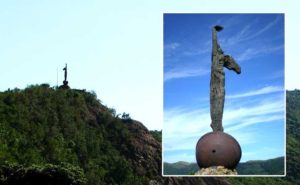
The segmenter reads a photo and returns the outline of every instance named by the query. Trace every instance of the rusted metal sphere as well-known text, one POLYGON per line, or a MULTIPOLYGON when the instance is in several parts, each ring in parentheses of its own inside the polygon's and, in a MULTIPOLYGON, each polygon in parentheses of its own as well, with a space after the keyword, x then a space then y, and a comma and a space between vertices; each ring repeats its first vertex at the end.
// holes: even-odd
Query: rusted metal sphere
POLYGON ((241 156, 241 148, 238 142, 230 135, 223 132, 216 131, 218 132, 210 132, 201 137, 198 141, 196 147, 196 158, 198 165, 200 168, 204 168, 214 166, 223 166, 229 169, 233 169, 236 167, 240 160, 241 156))

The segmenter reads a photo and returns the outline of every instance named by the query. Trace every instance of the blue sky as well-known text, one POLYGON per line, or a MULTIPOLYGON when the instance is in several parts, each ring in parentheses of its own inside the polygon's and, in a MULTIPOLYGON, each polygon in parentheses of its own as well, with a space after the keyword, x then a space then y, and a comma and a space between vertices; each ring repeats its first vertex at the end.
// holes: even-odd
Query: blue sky
POLYGON ((173 162, 182 161, 195 162, 195 145, 200 137, 211 130, 210 126, 209 101, 210 68, 211 60, 211 26, 219 24, 225 27, 218 35, 219 43, 226 54, 232 55, 240 65, 242 73, 238 75, 232 71, 225 69, 225 84, 226 94, 223 121, 224 131, 235 137, 242 147, 242 157, 241 161, 269 159, 285 155, 284 148, 284 50, 284 14, 164 14, 164 105, 163 150, 164 162, 173 162))
POLYGON ((0 1, 0 62, 1 66, 0 79, 0 90, 3 91, 9 88, 24 88, 28 85, 44 83, 48 83, 52 86, 56 86, 57 82, 57 69, 59 73, 58 83, 62 85, 63 77, 63 68, 68 62, 68 80, 71 88, 85 89, 96 92, 103 104, 116 109, 117 113, 128 112, 133 119, 141 121, 150 129, 162 129, 162 123, 162 74, 162 36, 160 26, 161 19, 160 8, 157 3, 151 3, 135 1, 122 2, 94 0, 88 1, 68 0, 64 1, 50 0, 43 1, 0 1))

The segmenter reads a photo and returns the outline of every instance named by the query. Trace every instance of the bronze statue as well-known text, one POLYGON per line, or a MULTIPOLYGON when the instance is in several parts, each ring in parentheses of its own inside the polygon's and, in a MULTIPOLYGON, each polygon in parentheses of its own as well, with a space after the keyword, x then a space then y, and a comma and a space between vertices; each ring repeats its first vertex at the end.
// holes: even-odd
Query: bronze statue
POLYGON ((223 27, 217 25, 212 28, 212 62, 211 69, 210 92, 210 102, 211 126, 214 132, 215 131, 223 131, 222 121, 224 105, 225 95, 225 75, 223 67, 225 67, 230 70, 233 70, 238 74, 242 73, 240 67, 230 55, 224 55, 224 53, 217 41, 217 32, 222 31, 223 27))

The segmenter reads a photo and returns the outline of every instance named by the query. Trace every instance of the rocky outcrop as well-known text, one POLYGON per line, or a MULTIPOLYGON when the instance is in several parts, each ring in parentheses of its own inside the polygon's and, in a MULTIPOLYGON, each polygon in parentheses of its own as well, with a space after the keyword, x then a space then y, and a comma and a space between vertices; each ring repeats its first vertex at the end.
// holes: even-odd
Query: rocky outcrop
POLYGON ((131 165, 137 175, 142 176, 146 176, 150 178, 149 185, 183 185, 181 184, 188 185, 208 185, 212 184, 221 185, 231 185, 225 178, 201 178, 197 177, 193 178, 189 177, 162 177, 161 172, 161 143, 154 139, 147 128, 141 123, 132 119, 132 123, 126 123, 126 126, 131 134, 130 142, 129 149, 130 147, 130 152, 126 154, 127 158, 131 165))
POLYGON ((161 169, 161 144, 153 138, 148 129, 141 123, 132 119, 131 123, 127 123, 126 125, 129 131, 131 136, 129 140, 129 151, 126 156, 136 174, 140 176, 147 176, 152 180, 151 183, 162 182, 161 169))
POLYGON ((228 169, 222 166, 212 166, 214 167, 204 168, 203 168, 195 173, 195 175, 238 175, 237 171, 234 169, 235 170, 228 169))

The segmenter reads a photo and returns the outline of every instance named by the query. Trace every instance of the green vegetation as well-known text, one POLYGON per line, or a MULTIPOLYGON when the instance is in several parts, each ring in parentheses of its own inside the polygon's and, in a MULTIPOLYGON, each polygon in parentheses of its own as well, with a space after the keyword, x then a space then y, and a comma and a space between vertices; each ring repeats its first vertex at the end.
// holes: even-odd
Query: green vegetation
MULTIPOLYGON (((22 178, 28 174, 28 169, 32 169, 35 166, 40 166, 34 170, 37 176, 41 173, 45 175, 44 170, 39 170, 54 168, 58 170, 63 169, 67 179, 75 172, 70 169, 76 168, 79 180, 76 184, 84 184, 85 177, 88 184, 94 185, 99 184, 143 184, 148 180, 149 176, 141 177, 136 175, 133 168, 126 158, 126 154, 130 153, 128 146, 131 136, 124 122, 128 122, 130 118, 129 115, 123 120, 117 117, 114 110, 102 105, 100 101, 96 99, 96 94, 88 92, 84 90, 67 90, 50 88, 46 83, 42 85, 30 86, 23 90, 16 89, 0 92, 0 163, 2 172, 6 169, 16 170, 22 172, 18 178, 22 178), (67 168, 60 165, 67 164, 73 168, 67 168), (84 177, 81 177, 81 169, 84 173, 84 177), (11 164, 16 164, 12 169, 11 164), (52 168, 49 164, 55 165, 52 168)), ((9 175, 1 173, 0 183, 5 184, 10 177, 9 175)))
MULTIPOLYGON (((161 141, 161 131, 148 131, 142 124, 131 119, 129 114, 124 113, 120 119, 115 110, 102 105, 95 93, 70 89, 66 90, 51 88, 46 84, 27 87, 23 90, 17 89, 0 92, 0 184, 56 184, 67 185, 130 184, 148 184, 151 179, 161 183, 160 168, 160 145, 157 141, 161 141)), ((210 184, 226 184, 228 181, 237 185, 260 184, 300 184, 300 90, 287 91, 287 176, 280 178, 267 177, 249 178, 164 178, 165 184, 174 182, 184 184, 199 184, 203 182, 210 184)), ((183 168, 187 163, 181 162, 176 165, 183 168)), ((261 167, 266 168, 270 164, 268 162, 261 167)), ((275 171, 280 168, 273 168, 275 171)))
POLYGON ((266 160, 249 161, 245 163, 241 163, 238 165, 236 170, 237 170, 239 175, 252 175, 250 174, 257 175, 284 175, 284 157, 278 157, 278 158, 266 160))
POLYGON ((150 131, 150 133, 153 137, 155 139, 159 142, 161 143, 162 141, 162 131, 154 130, 155 131, 150 131))
POLYGON ((197 164, 195 163, 191 163, 180 161, 181 162, 171 163, 164 163, 164 175, 185 175, 194 174, 199 168, 197 164))
POLYGON ((271 177, 242 177, 244 178, 236 177, 232 177, 227 179, 232 183, 230 184, 237 185, 294 185, 294 184, 281 178, 271 177))
POLYGON ((0 182, 7 185, 12 184, 58 184, 79 185, 86 184, 86 179, 83 172, 81 168, 77 167, 67 164, 62 163, 61 165, 56 165, 48 164, 41 166, 37 165, 33 165, 29 167, 24 167, 21 165, 14 164, 10 164, 2 165, 0 169, 0 182))

